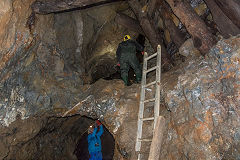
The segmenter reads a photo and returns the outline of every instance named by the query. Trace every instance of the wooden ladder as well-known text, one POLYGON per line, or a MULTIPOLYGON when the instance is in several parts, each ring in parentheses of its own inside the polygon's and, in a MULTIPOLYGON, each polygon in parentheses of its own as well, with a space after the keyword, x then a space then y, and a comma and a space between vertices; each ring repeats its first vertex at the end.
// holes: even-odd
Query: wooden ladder
POLYGON ((141 152, 141 148, 142 142, 152 142, 152 138, 148 139, 143 139, 143 122, 149 121, 153 121, 154 122, 153 133, 156 126, 157 120, 159 116, 160 108, 160 89, 161 69, 161 47, 162 46, 158 45, 157 50, 157 52, 150 56, 149 57, 145 51, 144 57, 143 68, 142 80, 141 85, 141 93, 139 110, 138 119, 137 139, 136 140, 135 150, 137 154, 138 160, 141 160, 141 155, 142 157, 143 152, 141 152), (154 112, 153 117, 150 117, 144 118, 144 107, 147 102, 154 102, 154 112), (155 86, 155 97, 150 99, 145 99, 146 95, 145 97, 147 87, 153 86, 154 84, 155 86), (151 82, 147 84, 147 73, 154 71, 155 69, 156 71, 156 77, 155 81, 151 82), (148 69, 148 67, 147 65, 149 60, 155 57, 156 57, 157 57, 156 64, 157 65, 153 67, 148 69))

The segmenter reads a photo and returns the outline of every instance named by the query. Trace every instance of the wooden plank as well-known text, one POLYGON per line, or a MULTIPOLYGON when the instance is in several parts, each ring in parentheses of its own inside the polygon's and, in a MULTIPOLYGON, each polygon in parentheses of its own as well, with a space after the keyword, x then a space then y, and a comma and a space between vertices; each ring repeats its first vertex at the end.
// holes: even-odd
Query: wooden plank
POLYGON ((165 118, 163 116, 159 116, 157 119, 156 127, 155 127, 152 141, 150 149, 150 151, 148 160, 159 160, 160 156, 161 146, 163 138, 163 134, 165 130, 165 118))
POLYGON ((162 46, 158 45, 157 50, 158 55, 157 56, 157 65, 158 67, 156 71, 156 85, 155 98, 154 113, 155 120, 154 121, 154 129, 156 125, 157 118, 160 114, 160 89, 161 85, 160 87, 161 77, 161 47, 162 46))
POLYGON ((100 5, 108 3, 116 2, 122 0, 38 0, 34 2, 31 7, 34 12, 38 14, 46 14, 58 12, 67 11, 74 9, 82 9, 86 8, 100 5))
POLYGON ((192 37, 193 38, 194 46, 199 49, 200 52, 204 55, 208 53, 209 51, 216 43, 217 42, 214 36, 208 28, 204 21, 200 18, 187 1, 177 0, 166 0, 172 9, 174 13, 180 20, 186 28, 189 33, 192 37))
POLYGON ((145 34, 145 35, 149 41, 154 50, 157 51, 157 47, 159 43, 162 47, 162 59, 165 63, 166 64, 170 65, 171 63, 170 56, 167 52, 166 48, 164 46, 161 34, 159 34, 159 32, 156 28, 156 27, 153 23, 152 19, 149 18, 146 12, 142 12, 142 7, 139 1, 137 0, 128 0, 128 3, 129 5, 132 9, 136 16, 139 21, 140 25, 142 28, 145 34))
POLYGON ((238 0, 215 0, 215 1, 217 4, 226 15, 227 16, 231 19, 234 24, 236 24, 240 29, 240 1, 238 0))
POLYGON ((148 3, 148 7, 147 11, 149 16, 152 18, 155 10, 157 6, 156 3, 157 5, 157 0, 150 0, 148 3))
POLYGON ((171 15, 173 14, 166 1, 159 1, 158 3, 159 9, 157 10, 161 13, 160 14, 159 16, 163 19, 165 26, 169 31, 171 39, 177 46, 179 49, 185 41, 186 34, 182 32, 181 31, 175 24, 172 19, 172 17, 171 15))
POLYGON ((217 27, 219 31, 223 36, 225 38, 229 38, 230 36, 234 36, 240 33, 240 29, 229 19, 213 0, 205 0, 205 2, 210 10, 214 21, 218 27, 217 27))

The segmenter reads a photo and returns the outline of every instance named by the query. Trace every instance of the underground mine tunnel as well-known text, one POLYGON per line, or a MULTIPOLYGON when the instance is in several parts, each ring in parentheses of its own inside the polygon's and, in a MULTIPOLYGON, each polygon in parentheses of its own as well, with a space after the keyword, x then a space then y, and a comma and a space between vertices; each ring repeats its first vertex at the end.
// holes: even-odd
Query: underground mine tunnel
MULTIPOLYGON (((132 68, 128 72, 129 87, 124 85, 116 55, 117 48, 127 34, 132 38, 144 47, 144 52, 152 56, 157 50, 157 46, 161 45, 161 83, 156 84, 162 87, 158 93, 152 85, 146 88, 147 99, 159 93, 160 115, 166 120, 162 125, 160 149, 157 153, 160 160, 240 160, 240 154, 240 71, 240 4, 238 0, 120 0, 57 0, 0 0, 0 7, 0 159, 7 160, 86 160, 90 157, 88 149, 88 128, 99 120, 103 125, 104 131, 100 138, 102 156, 104 160, 135 160, 140 152, 136 151, 139 108, 142 84, 136 82, 136 74, 132 68)), ((141 159, 148 159, 150 152, 151 142, 142 142, 141 147, 141 159)), ((148 122, 143 124, 144 138, 152 138, 153 130, 153 123, 148 122)), ((145 117, 154 113, 153 103, 147 103, 144 112, 145 117)), ((136 51, 136 58, 143 67, 143 56, 141 51, 136 51)), ((157 78, 153 72, 147 75, 148 84, 157 78)), ((157 60, 148 64, 151 68, 157 60)))

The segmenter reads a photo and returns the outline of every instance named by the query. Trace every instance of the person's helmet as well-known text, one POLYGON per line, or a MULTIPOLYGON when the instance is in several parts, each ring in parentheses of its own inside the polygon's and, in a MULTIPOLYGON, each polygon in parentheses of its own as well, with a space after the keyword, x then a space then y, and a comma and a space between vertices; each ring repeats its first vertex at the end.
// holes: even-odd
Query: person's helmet
POLYGON ((88 129, 88 134, 91 134, 94 130, 93 126, 90 126, 88 129))
POLYGON ((128 35, 125 35, 124 37, 124 41, 126 41, 132 38, 128 35))

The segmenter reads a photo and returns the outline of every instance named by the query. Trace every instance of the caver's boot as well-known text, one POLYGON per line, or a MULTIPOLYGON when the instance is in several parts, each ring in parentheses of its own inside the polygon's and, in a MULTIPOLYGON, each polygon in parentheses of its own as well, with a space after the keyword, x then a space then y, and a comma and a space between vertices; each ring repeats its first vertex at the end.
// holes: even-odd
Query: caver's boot
POLYGON ((129 86, 128 80, 128 76, 122 76, 122 80, 124 81, 125 86, 129 86))
POLYGON ((141 83, 142 76, 141 73, 137 73, 139 74, 136 74, 136 81, 137 83, 141 83))

